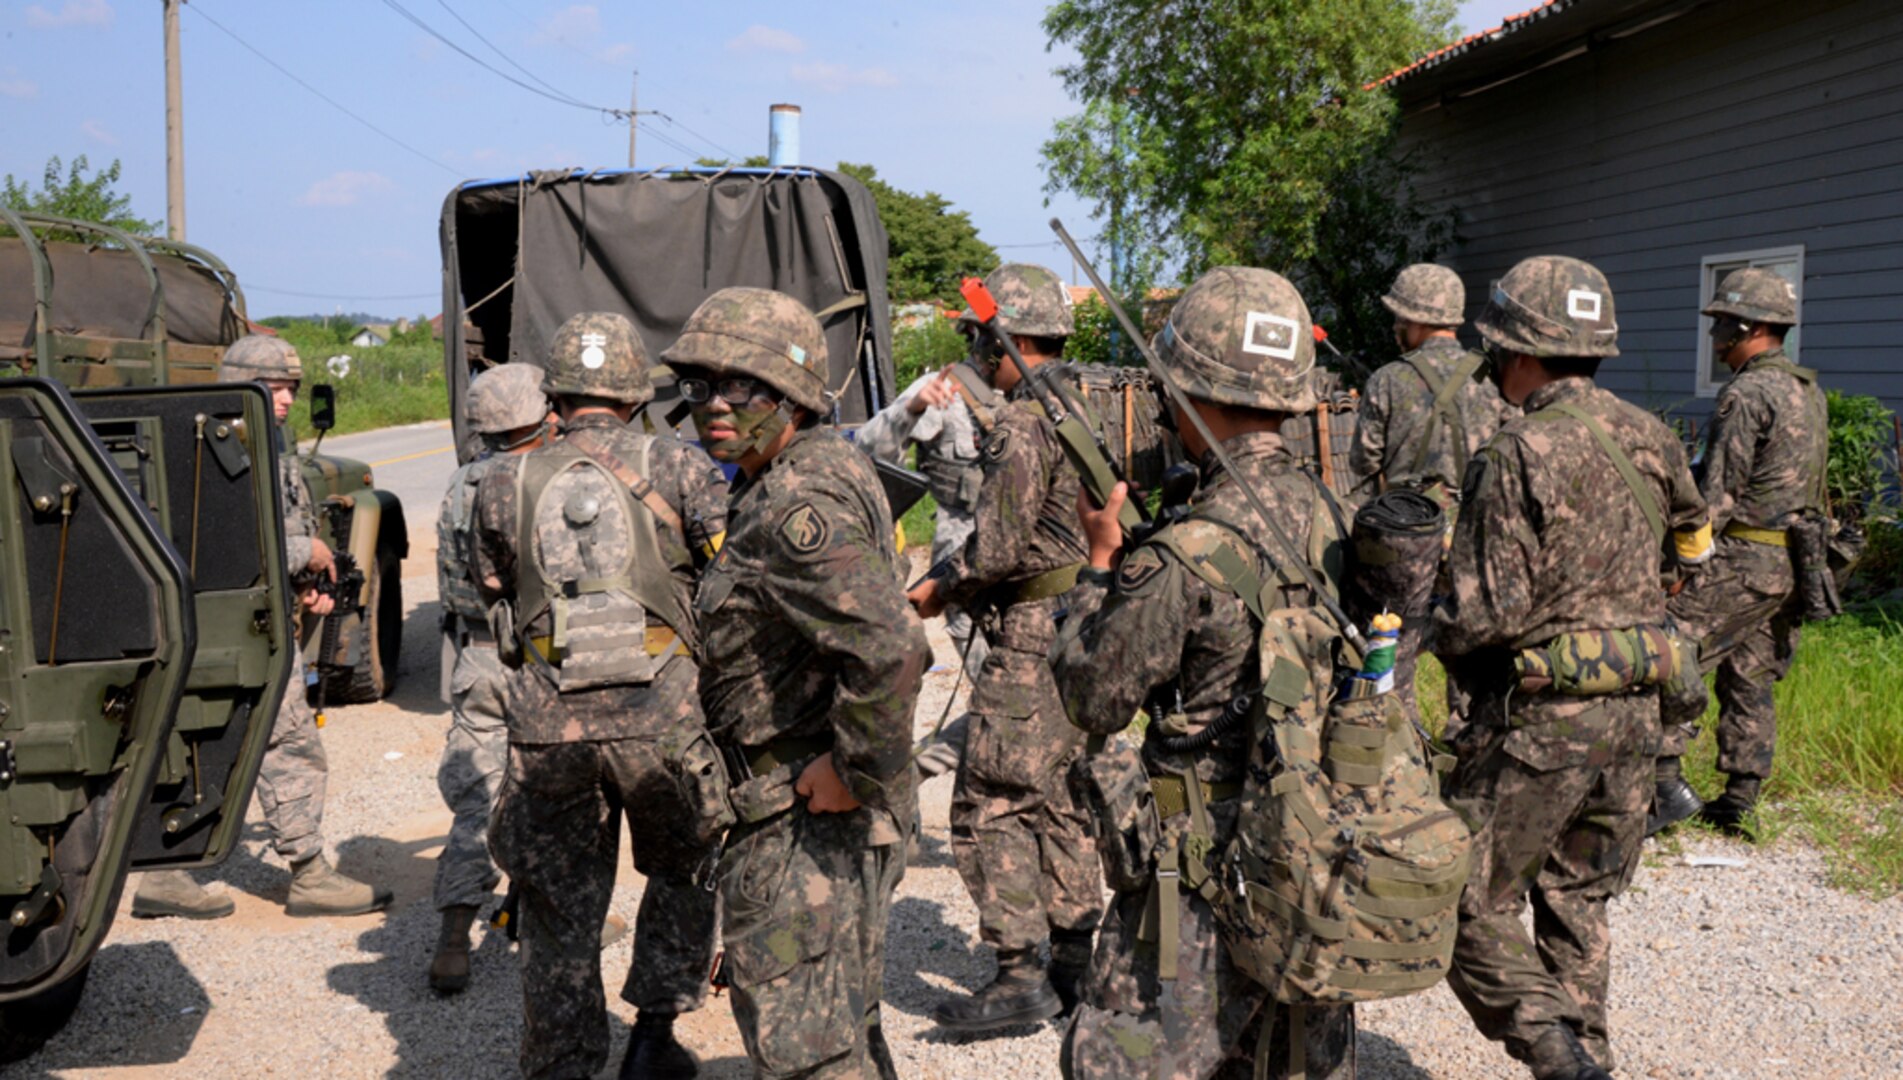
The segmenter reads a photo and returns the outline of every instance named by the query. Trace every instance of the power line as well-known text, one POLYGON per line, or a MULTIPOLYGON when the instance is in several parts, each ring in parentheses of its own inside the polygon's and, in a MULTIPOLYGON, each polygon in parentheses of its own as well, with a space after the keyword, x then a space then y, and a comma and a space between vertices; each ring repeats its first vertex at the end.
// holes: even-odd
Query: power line
POLYGON ((384 4, 421 30, 480 67, 514 85, 535 95, 557 103, 605 114, 617 118, 631 118, 628 110, 591 104, 561 92, 532 85, 505 72, 470 52, 441 33, 407 9, 397 0, 383 0, 384 4))
POLYGON ((654 114, 671 125, 696 138, 719 151, 730 159, 738 162, 743 156, 732 150, 727 148, 681 123, 666 113, 657 110, 654 114))
POLYGON ((575 101, 578 104, 583 104, 540 78, 512 58, 483 35, 448 4, 446 0, 437 0, 438 4, 469 32, 504 61, 528 78, 550 91, 575 101))
POLYGON ((262 52, 204 11, 201 2, 181 5, 206 21, 271 67, 326 103, 397 146, 459 178, 463 178, 463 171, 455 168, 405 142, 343 105, 262 52))

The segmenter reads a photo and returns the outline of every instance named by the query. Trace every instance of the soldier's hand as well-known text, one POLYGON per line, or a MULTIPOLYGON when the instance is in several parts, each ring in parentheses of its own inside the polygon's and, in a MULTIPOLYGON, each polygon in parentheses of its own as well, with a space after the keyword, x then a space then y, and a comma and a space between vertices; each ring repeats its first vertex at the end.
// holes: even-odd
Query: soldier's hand
POLYGON ((833 767, 830 751, 809 763, 797 779, 795 785, 796 794, 807 799, 807 809, 813 813, 833 813, 848 812, 858 809, 862 804, 854 798, 833 767))
POLYGON ((949 367, 942 370, 919 390, 907 404, 908 411, 914 415, 921 415, 929 408, 943 408, 949 405, 956 395, 956 389, 952 381, 953 376, 949 367))
POLYGON ((321 616, 329 614, 335 607, 335 598, 320 591, 314 587, 299 592, 299 600, 304 609, 311 614, 321 616))
POLYGON ((922 619, 929 619, 942 615, 947 603, 938 591, 938 579, 928 578, 906 593, 908 600, 922 619))
POLYGON ((333 581, 337 578, 334 554, 329 546, 322 539, 314 537, 311 540, 311 553, 307 567, 311 572, 326 572, 333 581))
POLYGON ((1128 497, 1128 485, 1120 481, 1114 487, 1106 506, 1098 509, 1087 490, 1080 488, 1077 506, 1089 551, 1089 562, 1094 569, 1113 570, 1117 555, 1122 551, 1123 537, 1118 515, 1128 497))

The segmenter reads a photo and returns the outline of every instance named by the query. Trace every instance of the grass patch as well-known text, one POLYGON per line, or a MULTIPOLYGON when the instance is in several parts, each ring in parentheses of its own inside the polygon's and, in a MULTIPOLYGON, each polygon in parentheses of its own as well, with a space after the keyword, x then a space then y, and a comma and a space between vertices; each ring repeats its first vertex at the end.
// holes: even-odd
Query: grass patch
POLYGON ((929 551, 935 535, 935 519, 937 504, 929 492, 903 514, 900 520, 908 549, 917 548, 929 551))
MULTIPOLYGON (((1834 620, 1805 627, 1796 663, 1775 690, 1778 724, 1775 766, 1760 811, 1760 841, 1795 833, 1825 852, 1834 885, 1880 898, 1903 891, 1903 698, 1892 685, 1896 672, 1903 671, 1903 603, 1864 603, 1834 620)), ((1699 735, 1683 760, 1687 777, 1702 794, 1713 798, 1722 790, 1724 777, 1715 770, 1717 709, 1715 694, 1699 735)), ((1417 678, 1419 700, 1427 727, 1438 735, 1445 723, 1445 673, 1432 657, 1422 657, 1417 678)))
MULTIPOLYGON (((337 425, 331 432, 332 436, 448 418, 449 408, 440 346, 402 344, 370 348, 338 347, 304 355, 305 387, 324 381, 337 387, 337 425), (342 353, 351 357, 347 373, 340 377, 327 368, 326 360, 342 353)), ((309 424, 309 395, 304 391, 290 413, 290 422, 300 439, 315 435, 309 424)))

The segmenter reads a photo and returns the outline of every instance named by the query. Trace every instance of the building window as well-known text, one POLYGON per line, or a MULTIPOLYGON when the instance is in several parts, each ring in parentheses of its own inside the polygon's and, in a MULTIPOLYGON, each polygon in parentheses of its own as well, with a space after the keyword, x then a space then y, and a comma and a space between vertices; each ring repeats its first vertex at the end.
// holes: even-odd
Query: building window
MULTIPOLYGON (((1795 362, 1799 354, 1803 299, 1803 245, 1708 256, 1701 260, 1699 293, 1701 307, 1715 295, 1718 285, 1728 273, 1749 265, 1770 270, 1790 282, 1795 291, 1799 327, 1792 327, 1785 339, 1785 349, 1795 362)), ((1696 394, 1701 397, 1714 397, 1729 379, 1731 374, 1719 357, 1713 355, 1709 332, 1712 320, 1701 314, 1698 319, 1696 394)))

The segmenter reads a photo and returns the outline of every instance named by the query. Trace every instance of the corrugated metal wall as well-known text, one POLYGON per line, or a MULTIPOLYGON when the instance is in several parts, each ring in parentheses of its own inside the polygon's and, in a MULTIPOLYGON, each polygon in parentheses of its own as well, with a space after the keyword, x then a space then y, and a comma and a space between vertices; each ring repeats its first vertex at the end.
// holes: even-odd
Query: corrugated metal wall
POLYGON ((1722 253, 1804 245, 1802 363, 1819 368, 1827 386, 1879 396, 1903 411, 1903 5, 1893 0, 1729 0, 1468 98, 1434 108, 1410 101, 1403 83, 1403 140, 1420 165, 1419 193, 1456 209, 1458 244, 1441 258, 1462 271, 1476 313, 1490 282, 1523 256, 1551 252, 1584 257, 1608 273, 1616 297, 1623 355, 1602 369, 1601 383, 1641 403, 1695 415, 1709 410, 1709 400, 1695 399, 1701 259, 1722 253))

